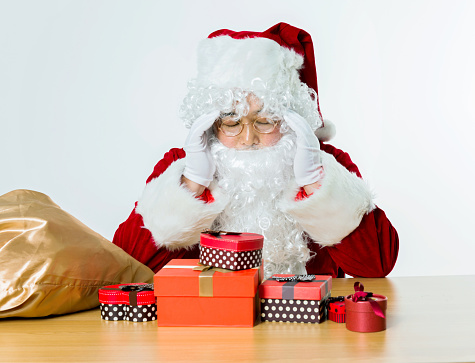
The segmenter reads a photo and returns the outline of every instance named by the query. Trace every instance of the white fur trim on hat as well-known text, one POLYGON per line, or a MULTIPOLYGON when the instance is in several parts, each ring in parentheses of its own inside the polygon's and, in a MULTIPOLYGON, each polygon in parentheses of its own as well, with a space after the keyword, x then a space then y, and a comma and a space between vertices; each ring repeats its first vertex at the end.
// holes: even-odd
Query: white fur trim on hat
POLYGON ((340 242, 345 237, 358 227, 364 215, 372 211, 375 207, 372 200, 372 194, 365 182, 338 163, 332 155, 322 152, 322 161, 325 173, 321 188, 317 190, 305 200, 295 201, 296 189, 289 191, 284 198, 280 206, 282 211, 289 213, 304 229, 314 241, 324 246, 330 246, 340 242))
POLYGON ((270 87, 283 86, 275 84, 282 81, 293 87, 300 87, 299 70, 303 63, 303 57, 292 50, 281 46, 275 41, 265 38, 255 38, 235 39, 226 35, 202 40, 198 48, 198 65, 197 86, 205 88, 211 86, 225 89, 234 88, 239 88, 256 92, 263 91, 263 87, 270 87))
POLYGON ((270 39, 257 37, 253 38, 235 39, 229 36, 219 36, 200 41, 197 52, 197 76, 189 82, 187 94, 180 109, 180 116, 183 120, 186 127, 190 128, 197 118, 214 110, 218 110, 222 112, 235 112, 238 117, 246 115, 248 111, 247 105, 249 93, 255 94, 263 103, 263 111, 280 117, 290 108, 297 112, 306 119, 314 131, 321 126, 322 122, 318 106, 318 94, 305 83, 301 81, 299 71, 303 64, 303 57, 291 49, 285 47, 270 39))
POLYGON ((145 228, 150 230, 157 247, 165 247, 170 250, 174 250, 189 247, 199 242, 201 231, 206 228, 210 228, 212 223, 219 213, 224 209, 225 199, 213 194, 215 201, 208 204, 195 198, 194 194, 181 185, 181 178, 185 165, 185 159, 180 159, 171 164, 164 173, 147 184, 142 195, 137 204, 136 213, 142 215, 145 228))

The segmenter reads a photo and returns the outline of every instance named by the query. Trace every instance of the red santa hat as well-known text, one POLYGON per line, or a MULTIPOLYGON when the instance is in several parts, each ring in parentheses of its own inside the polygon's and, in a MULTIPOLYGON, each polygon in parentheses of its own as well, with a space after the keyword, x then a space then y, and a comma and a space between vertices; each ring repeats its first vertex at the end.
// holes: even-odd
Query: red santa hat
MULTIPOLYGON (((196 90, 201 90, 188 98, 197 100, 197 93, 204 97, 204 90, 217 89, 221 90, 240 89, 252 92, 269 104, 269 99, 281 104, 284 99, 287 103, 286 107, 292 107, 306 118, 314 129, 320 128, 317 132, 320 139, 327 140, 334 135, 334 126, 325 120, 325 129, 322 129, 323 123, 318 97, 318 90, 313 43, 310 34, 303 30, 284 23, 279 23, 262 32, 236 31, 225 29, 215 31, 199 44, 197 60, 198 74, 192 85, 196 90), (278 99, 268 96, 279 92, 278 99)), ((189 127, 193 120, 187 121, 185 117, 185 123, 189 127)), ((212 94, 209 98, 214 103, 212 94)))
POLYGON ((262 32, 255 32, 245 31, 237 32, 226 29, 217 30, 209 35, 208 39, 226 36, 241 40, 240 42, 220 39, 215 43, 209 42, 210 46, 207 50, 208 53, 213 48, 219 53, 214 58, 214 70, 225 69, 234 72, 234 80, 236 84, 245 79, 260 78, 265 75, 274 76, 280 72, 297 72, 301 81, 314 90, 317 96, 316 100, 319 114, 321 114, 318 98, 318 92, 317 77, 313 44, 310 34, 303 30, 281 22, 262 32), (232 68, 235 58, 251 63, 237 68, 237 72, 232 68), (291 59, 295 57, 295 61, 285 62, 286 53, 290 53, 286 56, 291 59), (258 67, 250 65, 259 59, 258 67), (263 41, 259 38, 269 39, 274 42, 263 41), (223 48, 229 45, 229 49, 225 52, 223 48), (230 60, 230 65, 222 64, 230 60), (284 55, 274 54, 280 52, 284 55), (238 56, 241 52, 245 53, 238 56), (279 44, 278 48, 275 43, 279 44))

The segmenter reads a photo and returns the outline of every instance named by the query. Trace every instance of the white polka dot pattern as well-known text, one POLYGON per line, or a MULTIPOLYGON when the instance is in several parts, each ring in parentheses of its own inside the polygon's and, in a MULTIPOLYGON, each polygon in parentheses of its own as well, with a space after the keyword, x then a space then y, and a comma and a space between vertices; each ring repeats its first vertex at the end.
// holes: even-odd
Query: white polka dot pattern
POLYGON ((144 305, 132 306, 124 304, 116 304, 118 305, 100 303, 101 316, 103 320, 110 320, 114 321, 123 320, 135 322, 143 322, 152 321, 156 320, 157 310, 156 304, 144 305))
POLYGON ((306 300, 266 299, 261 299, 261 321, 283 322, 306 323, 320 323, 326 320, 326 311, 324 301, 306 300))
POLYGON ((258 267, 261 265, 262 257, 262 251, 261 249, 249 251, 229 251, 218 249, 200 246, 200 263, 210 266, 234 270, 243 270, 258 267))

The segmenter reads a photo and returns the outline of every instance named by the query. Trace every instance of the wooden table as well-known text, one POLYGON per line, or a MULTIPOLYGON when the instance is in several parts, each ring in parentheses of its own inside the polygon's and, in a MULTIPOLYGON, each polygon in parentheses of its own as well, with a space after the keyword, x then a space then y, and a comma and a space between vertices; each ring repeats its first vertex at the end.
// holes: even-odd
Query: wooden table
MULTIPOLYGON (((253 328, 158 328, 155 322, 141 323, 103 321, 98 309, 53 318, 35 319, 11 319, 0 321, 0 362, 127 362, 172 361, 197 362, 205 361, 236 362, 242 361, 249 362, 276 361, 281 362, 312 360, 328 361, 332 360, 392 362, 436 362, 475 361, 475 276, 445 276, 441 277, 403 277, 380 279, 357 279, 365 285, 366 290, 388 296, 387 331, 375 333, 357 333, 348 331, 344 325, 328 321, 321 324, 263 323, 253 328)), ((336 296, 352 293, 355 279, 334 279, 332 295, 336 296)))

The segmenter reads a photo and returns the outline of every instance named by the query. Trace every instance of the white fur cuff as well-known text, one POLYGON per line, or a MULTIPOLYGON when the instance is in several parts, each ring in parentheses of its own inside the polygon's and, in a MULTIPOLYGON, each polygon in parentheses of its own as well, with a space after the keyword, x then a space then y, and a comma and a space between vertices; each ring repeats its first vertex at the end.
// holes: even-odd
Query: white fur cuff
POLYGON ((157 246, 172 250, 189 247, 199 242, 201 229, 209 228, 216 217, 224 208, 224 200, 218 201, 215 197, 215 202, 207 204, 195 198, 192 192, 181 185, 181 178, 185 165, 185 159, 180 159, 171 164, 164 173, 147 184, 141 197, 137 204, 136 213, 142 215, 145 228, 150 230, 157 246))
POLYGON ((364 181, 338 163, 332 155, 322 152, 322 160, 325 173, 321 188, 315 191, 313 195, 302 201, 295 201, 296 189, 289 191, 280 206, 282 210, 295 218, 315 242, 325 246, 330 246, 336 244, 358 227, 364 215, 374 209, 371 192, 364 181))

